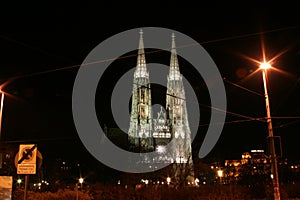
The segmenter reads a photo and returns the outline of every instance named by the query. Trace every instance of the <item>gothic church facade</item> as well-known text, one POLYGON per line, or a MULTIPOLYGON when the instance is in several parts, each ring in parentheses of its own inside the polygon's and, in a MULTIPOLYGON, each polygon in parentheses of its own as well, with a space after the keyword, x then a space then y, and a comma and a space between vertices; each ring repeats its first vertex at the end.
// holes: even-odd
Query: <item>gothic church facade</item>
POLYGON ((182 77, 180 71, 175 42, 175 36, 173 32, 171 39, 171 51, 169 72, 166 76, 167 80, 166 103, 165 108, 159 111, 156 118, 153 117, 152 109, 150 76, 147 69, 146 58, 144 47, 143 32, 140 31, 139 45, 136 68, 134 74, 133 81, 132 100, 130 118, 130 122, 128 134, 128 138, 131 149, 134 149, 139 152, 146 152, 157 151, 160 157, 148 159, 150 158, 144 158, 143 163, 152 162, 157 163, 162 162, 188 165, 192 165, 191 132, 189 126, 185 92, 182 77), (170 143, 173 140, 170 150, 166 151, 166 145, 170 143))

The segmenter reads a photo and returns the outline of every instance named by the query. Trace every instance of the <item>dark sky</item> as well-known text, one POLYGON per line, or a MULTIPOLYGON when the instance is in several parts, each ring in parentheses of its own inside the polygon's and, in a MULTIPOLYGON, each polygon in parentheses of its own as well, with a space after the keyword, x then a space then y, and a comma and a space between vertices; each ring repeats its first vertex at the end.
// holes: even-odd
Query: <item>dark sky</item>
MULTIPOLYGON (((272 115, 288 117, 273 119, 274 131, 275 135, 281 136, 283 148, 283 156, 293 159, 299 159, 299 149, 298 147, 300 122, 299 118, 289 118, 300 116, 299 104, 300 100, 299 70, 300 56, 300 18, 295 6, 286 4, 274 5, 269 2, 259 3, 243 1, 239 4, 220 4, 215 2, 210 5, 199 5, 181 2, 180 4, 174 2, 164 5, 155 2, 149 3, 140 2, 137 6, 123 4, 108 5, 100 3, 96 5, 85 3, 75 5, 47 3, 42 5, 25 2, 12 6, 2 13, 0 39, 0 77, 1 83, 10 82, 2 89, 13 96, 6 96, 4 108, 2 136, 2 140, 22 142, 37 142, 44 152, 56 152, 47 148, 56 144, 56 150, 62 154, 72 152, 76 144, 83 148, 77 135, 73 122, 71 104, 72 87, 78 68, 90 51, 105 39, 120 32, 134 28, 151 26, 169 28, 183 33, 193 38, 205 48, 217 65, 222 76, 227 79, 225 83, 228 105, 228 111, 249 117, 265 117, 264 98, 241 88, 243 87, 261 94, 263 93, 261 74, 256 74, 250 77, 247 76, 257 69, 256 65, 240 55, 246 55, 257 60, 261 60, 261 37, 263 36, 268 57, 272 57, 286 49, 284 54, 276 60, 275 66, 287 74, 272 72, 269 76, 269 89, 272 115), (39 74, 54 69, 62 69, 69 66, 75 66, 74 68, 39 74)), ((265 149, 267 132, 266 124, 258 121, 238 122, 233 121, 246 119, 228 114, 220 140, 209 156, 221 158, 239 158, 242 152, 255 148, 261 148, 265 149)), ((199 96, 203 95, 200 102, 204 104, 210 103, 203 83, 198 83, 195 77, 190 76, 190 80, 199 96)), ((199 148, 208 120, 202 118, 199 142, 195 142, 195 149, 199 148)), ((153 57, 155 62, 168 62, 169 57, 160 59, 153 57)), ((186 69, 181 72, 188 77, 192 74, 186 69)), ((205 115, 208 110, 204 107, 200 107, 205 115)), ((128 60, 131 65, 136 60, 128 60)))

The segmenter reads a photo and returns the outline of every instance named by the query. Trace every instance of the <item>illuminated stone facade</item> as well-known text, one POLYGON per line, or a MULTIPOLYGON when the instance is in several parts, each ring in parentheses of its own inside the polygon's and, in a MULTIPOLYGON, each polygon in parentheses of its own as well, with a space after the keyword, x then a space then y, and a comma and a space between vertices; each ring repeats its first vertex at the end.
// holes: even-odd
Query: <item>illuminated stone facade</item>
POLYGON ((134 73, 133 87, 132 96, 132 102, 131 111, 129 133, 128 131, 129 138, 129 142, 132 148, 137 150, 141 152, 148 152, 153 150, 152 125, 152 119, 151 96, 151 92, 150 85, 149 74, 146 67, 146 61, 145 56, 143 38, 143 34, 141 30, 140 35, 139 48, 138 53, 137 64, 136 69, 134 73))
MULTIPOLYGON (((136 69, 134 73, 130 121, 130 125, 128 135, 131 148, 142 152, 157 151, 161 155, 157 158, 151 158, 152 162, 157 162, 174 163, 192 166, 191 137, 191 132, 189 126, 184 87, 178 61, 175 43, 175 37, 173 33, 172 38, 172 48, 171 53, 169 74, 167 75, 167 82, 166 105, 165 109, 162 108, 157 114, 157 118, 154 119, 152 115, 150 80, 148 70, 147 72, 142 30, 140 33, 139 48, 136 69), (166 151, 166 145, 172 140, 173 142, 171 147, 171 151, 166 151)), ((145 158, 146 163, 149 158, 145 158)))

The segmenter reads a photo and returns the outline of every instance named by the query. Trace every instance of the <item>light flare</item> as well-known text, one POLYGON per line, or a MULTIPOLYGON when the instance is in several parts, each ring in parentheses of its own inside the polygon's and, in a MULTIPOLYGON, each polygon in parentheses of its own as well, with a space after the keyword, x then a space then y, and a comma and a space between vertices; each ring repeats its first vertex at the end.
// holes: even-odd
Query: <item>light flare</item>
POLYGON ((263 69, 264 70, 273 70, 282 74, 289 77, 294 77, 294 75, 276 67, 275 68, 276 62, 276 60, 279 58, 289 50, 289 48, 284 49, 271 58, 269 59, 267 59, 265 46, 263 41, 261 44, 262 54, 262 58, 259 60, 253 58, 243 54, 240 54, 241 57, 255 64, 258 68, 246 76, 242 81, 243 82, 254 76, 256 73, 263 69))
POLYGON ((271 66, 268 62, 264 62, 260 64, 260 69, 266 70, 267 69, 271 68, 271 66))

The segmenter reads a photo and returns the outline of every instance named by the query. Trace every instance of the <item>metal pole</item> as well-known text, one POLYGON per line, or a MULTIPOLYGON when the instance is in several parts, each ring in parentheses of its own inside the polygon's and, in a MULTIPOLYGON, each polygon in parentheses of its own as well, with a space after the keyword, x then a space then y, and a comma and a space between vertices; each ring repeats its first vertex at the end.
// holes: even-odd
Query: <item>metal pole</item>
POLYGON ((1 108, 0 113, 0 138, 1 140, 2 130, 2 119, 3 111, 4 97, 4 92, 0 90, 1 94, 1 101, 0 110, 1 108))
POLYGON ((264 86, 264 92, 267 115, 268 131, 268 136, 270 139, 270 145, 271 165, 271 172, 273 176, 272 178, 273 188, 274 200, 280 200, 279 178, 278 173, 277 163, 277 159, 275 149, 274 138, 272 124, 271 116, 270 111, 270 107, 268 94, 267 87, 267 73, 266 69, 262 69, 263 80, 264 86))
POLYGON ((77 182, 75 188, 76 186, 76 200, 80 199, 79 198, 78 195, 79 197, 78 190, 78 184, 77 182))
POLYGON ((29 179, 28 175, 25 175, 25 180, 24 193, 24 200, 27 200, 27 193, 28 181, 28 177, 29 179))

